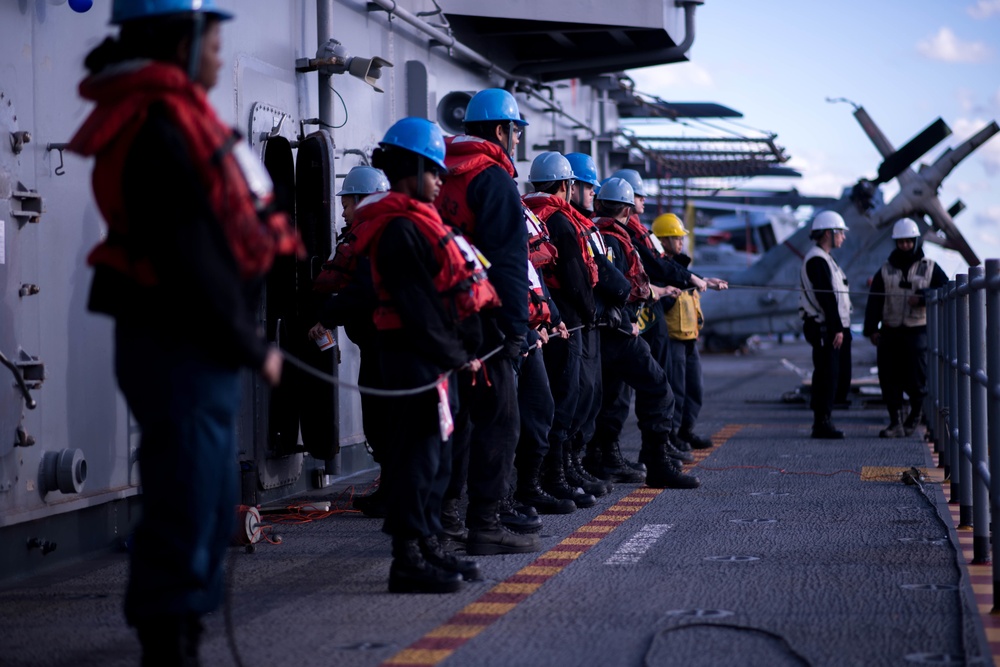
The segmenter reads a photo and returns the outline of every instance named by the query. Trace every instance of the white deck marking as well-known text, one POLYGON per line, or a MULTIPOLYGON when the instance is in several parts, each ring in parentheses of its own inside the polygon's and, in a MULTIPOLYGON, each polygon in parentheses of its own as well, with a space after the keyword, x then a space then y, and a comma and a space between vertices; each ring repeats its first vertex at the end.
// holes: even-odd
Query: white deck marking
POLYGON ((624 565, 638 563, 646 552, 651 548, 660 537, 672 528, 672 524, 647 524, 630 538, 606 561, 604 565, 624 565))

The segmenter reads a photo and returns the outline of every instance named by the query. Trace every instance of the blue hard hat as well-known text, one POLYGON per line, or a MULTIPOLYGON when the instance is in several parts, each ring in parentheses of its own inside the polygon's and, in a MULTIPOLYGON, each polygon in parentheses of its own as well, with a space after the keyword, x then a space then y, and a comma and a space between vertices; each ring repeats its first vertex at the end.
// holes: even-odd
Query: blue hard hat
POLYGON ((528 180, 532 183, 544 183, 548 182, 573 180, 574 176, 572 167, 566 157, 555 151, 546 151, 537 156, 533 161, 530 170, 528 180))
POLYGON ((634 205, 634 192, 630 184, 625 179, 618 177, 610 177, 602 183, 600 191, 596 196, 597 199, 603 201, 609 201, 634 205))
POLYGON ((595 161, 591 156, 586 154, 585 153, 570 153, 565 156, 572 168, 574 180, 590 184, 599 187, 599 182, 597 178, 597 173, 595 161))
POLYGON ((631 169, 621 169, 612 174, 612 177, 622 178, 628 182, 631 186, 635 195, 644 197, 647 196, 643 186, 643 180, 638 171, 631 169))
POLYGON ((447 169, 444 161, 445 155, 445 146, 443 134, 438 126, 427 119, 416 117, 407 117, 398 121, 389 128, 379 145, 386 146, 393 146, 407 150, 429 159, 443 169, 447 169))
POLYGON ((344 179, 342 189, 334 196, 355 195, 367 195, 379 192, 385 192, 390 190, 390 185, 387 178, 382 170, 367 166, 355 166, 344 179))
POLYGON ((521 118, 516 100, 508 91, 498 88, 493 88, 480 91, 473 96, 467 105, 463 123, 498 121, 510 121, 524 127, 529 123, 521 118))
POLYGON ((114 0, 112 11, 111 24, 116 25, 132 20, 166 16, 177 14, 196 13, 212 14, 221 20, 230 20, 234 14, 218 9, 215 0, 114 0))

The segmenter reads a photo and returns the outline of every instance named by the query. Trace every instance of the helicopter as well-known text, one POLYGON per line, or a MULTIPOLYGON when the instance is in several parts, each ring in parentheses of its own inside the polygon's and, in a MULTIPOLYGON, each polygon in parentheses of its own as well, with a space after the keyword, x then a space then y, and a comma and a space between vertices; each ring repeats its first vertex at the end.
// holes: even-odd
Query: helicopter
MULTIPOLYGON (((957 146, 945 150, 937 159, 914 170, 912 165, 952 132, 940 117, 897 151, 862 106, 854 105, 854 116, 884 159, 874 178, 863 178, 845 189, 841 198, 822 207, 838 212, 844 219, 850 231, 835 257, 848 277, 855 320, 863 315, 868 282, 894 247, 890 237, 893 223, 905 217, 917 221, 924 241, 958 252, 969 266, 977 266, 981 261, 952 219, 965 207, 960 201, 945 209, 937 194, 942 182, 960 162, 1000 131, 994 120, 957 146), (880 186, 895 178, 901 190, 885 202, 880 186)), ((801 262, 812 244, 808 222, 782 242, 774 245, 751 265, 726 275, 732 287, 747 291, 743 298, 732 298, 734 293, 707 293, 703 295, 702 308, 706 323, 702 335, 706 349, 737 345, 754 335, 800 333, 801 321, 798 310, 801 262)))

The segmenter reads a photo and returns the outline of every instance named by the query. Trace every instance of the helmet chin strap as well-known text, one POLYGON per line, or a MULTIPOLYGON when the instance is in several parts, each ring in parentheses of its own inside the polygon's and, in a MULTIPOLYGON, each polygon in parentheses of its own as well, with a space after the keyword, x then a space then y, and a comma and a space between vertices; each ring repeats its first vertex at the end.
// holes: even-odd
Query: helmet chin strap
POLYGON ((205 14, 201 12, 196 12, 193 16, 193 23, 191 40, 191 44, 187 69, 187 76, 191 81, 195 81, 199 73, 205 20, 205 14))

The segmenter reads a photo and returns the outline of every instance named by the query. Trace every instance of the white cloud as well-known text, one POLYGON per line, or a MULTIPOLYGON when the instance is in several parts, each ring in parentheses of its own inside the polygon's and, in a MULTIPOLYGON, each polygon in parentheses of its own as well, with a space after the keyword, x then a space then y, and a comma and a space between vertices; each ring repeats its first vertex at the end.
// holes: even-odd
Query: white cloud
POLYGON ((680 87, 712 89, 715 85, 713 77, 704 67, 692 62, 681 63, 643 68, 629 71, 629 76, 636 82, 636 90, 650 94, 654 94, 669 100, 671 99, 671 89, 680 87))
POLYGON ((988 18, 994 14, 1000 14, 1000 0, 978 0, 975 4, 968 7, 966 12, 975 19, 983 19, 988 18))
POLYGON ((942 27, 935 36, 919 41, 916 48, 918 53, 932 60, 954 63, 977 63, 986 61, 992 54, 992 50, 982 42, 966 42, 957 37, 950 28, 942 27))
POLYGON ((978 226, 987 227, 993 236, 994 245, 1000 246, 1000 237, 997 236, 997 229, 1000 228, 1000 205, 988 207, 977 212, 975 216, 975 222, 978 226))

